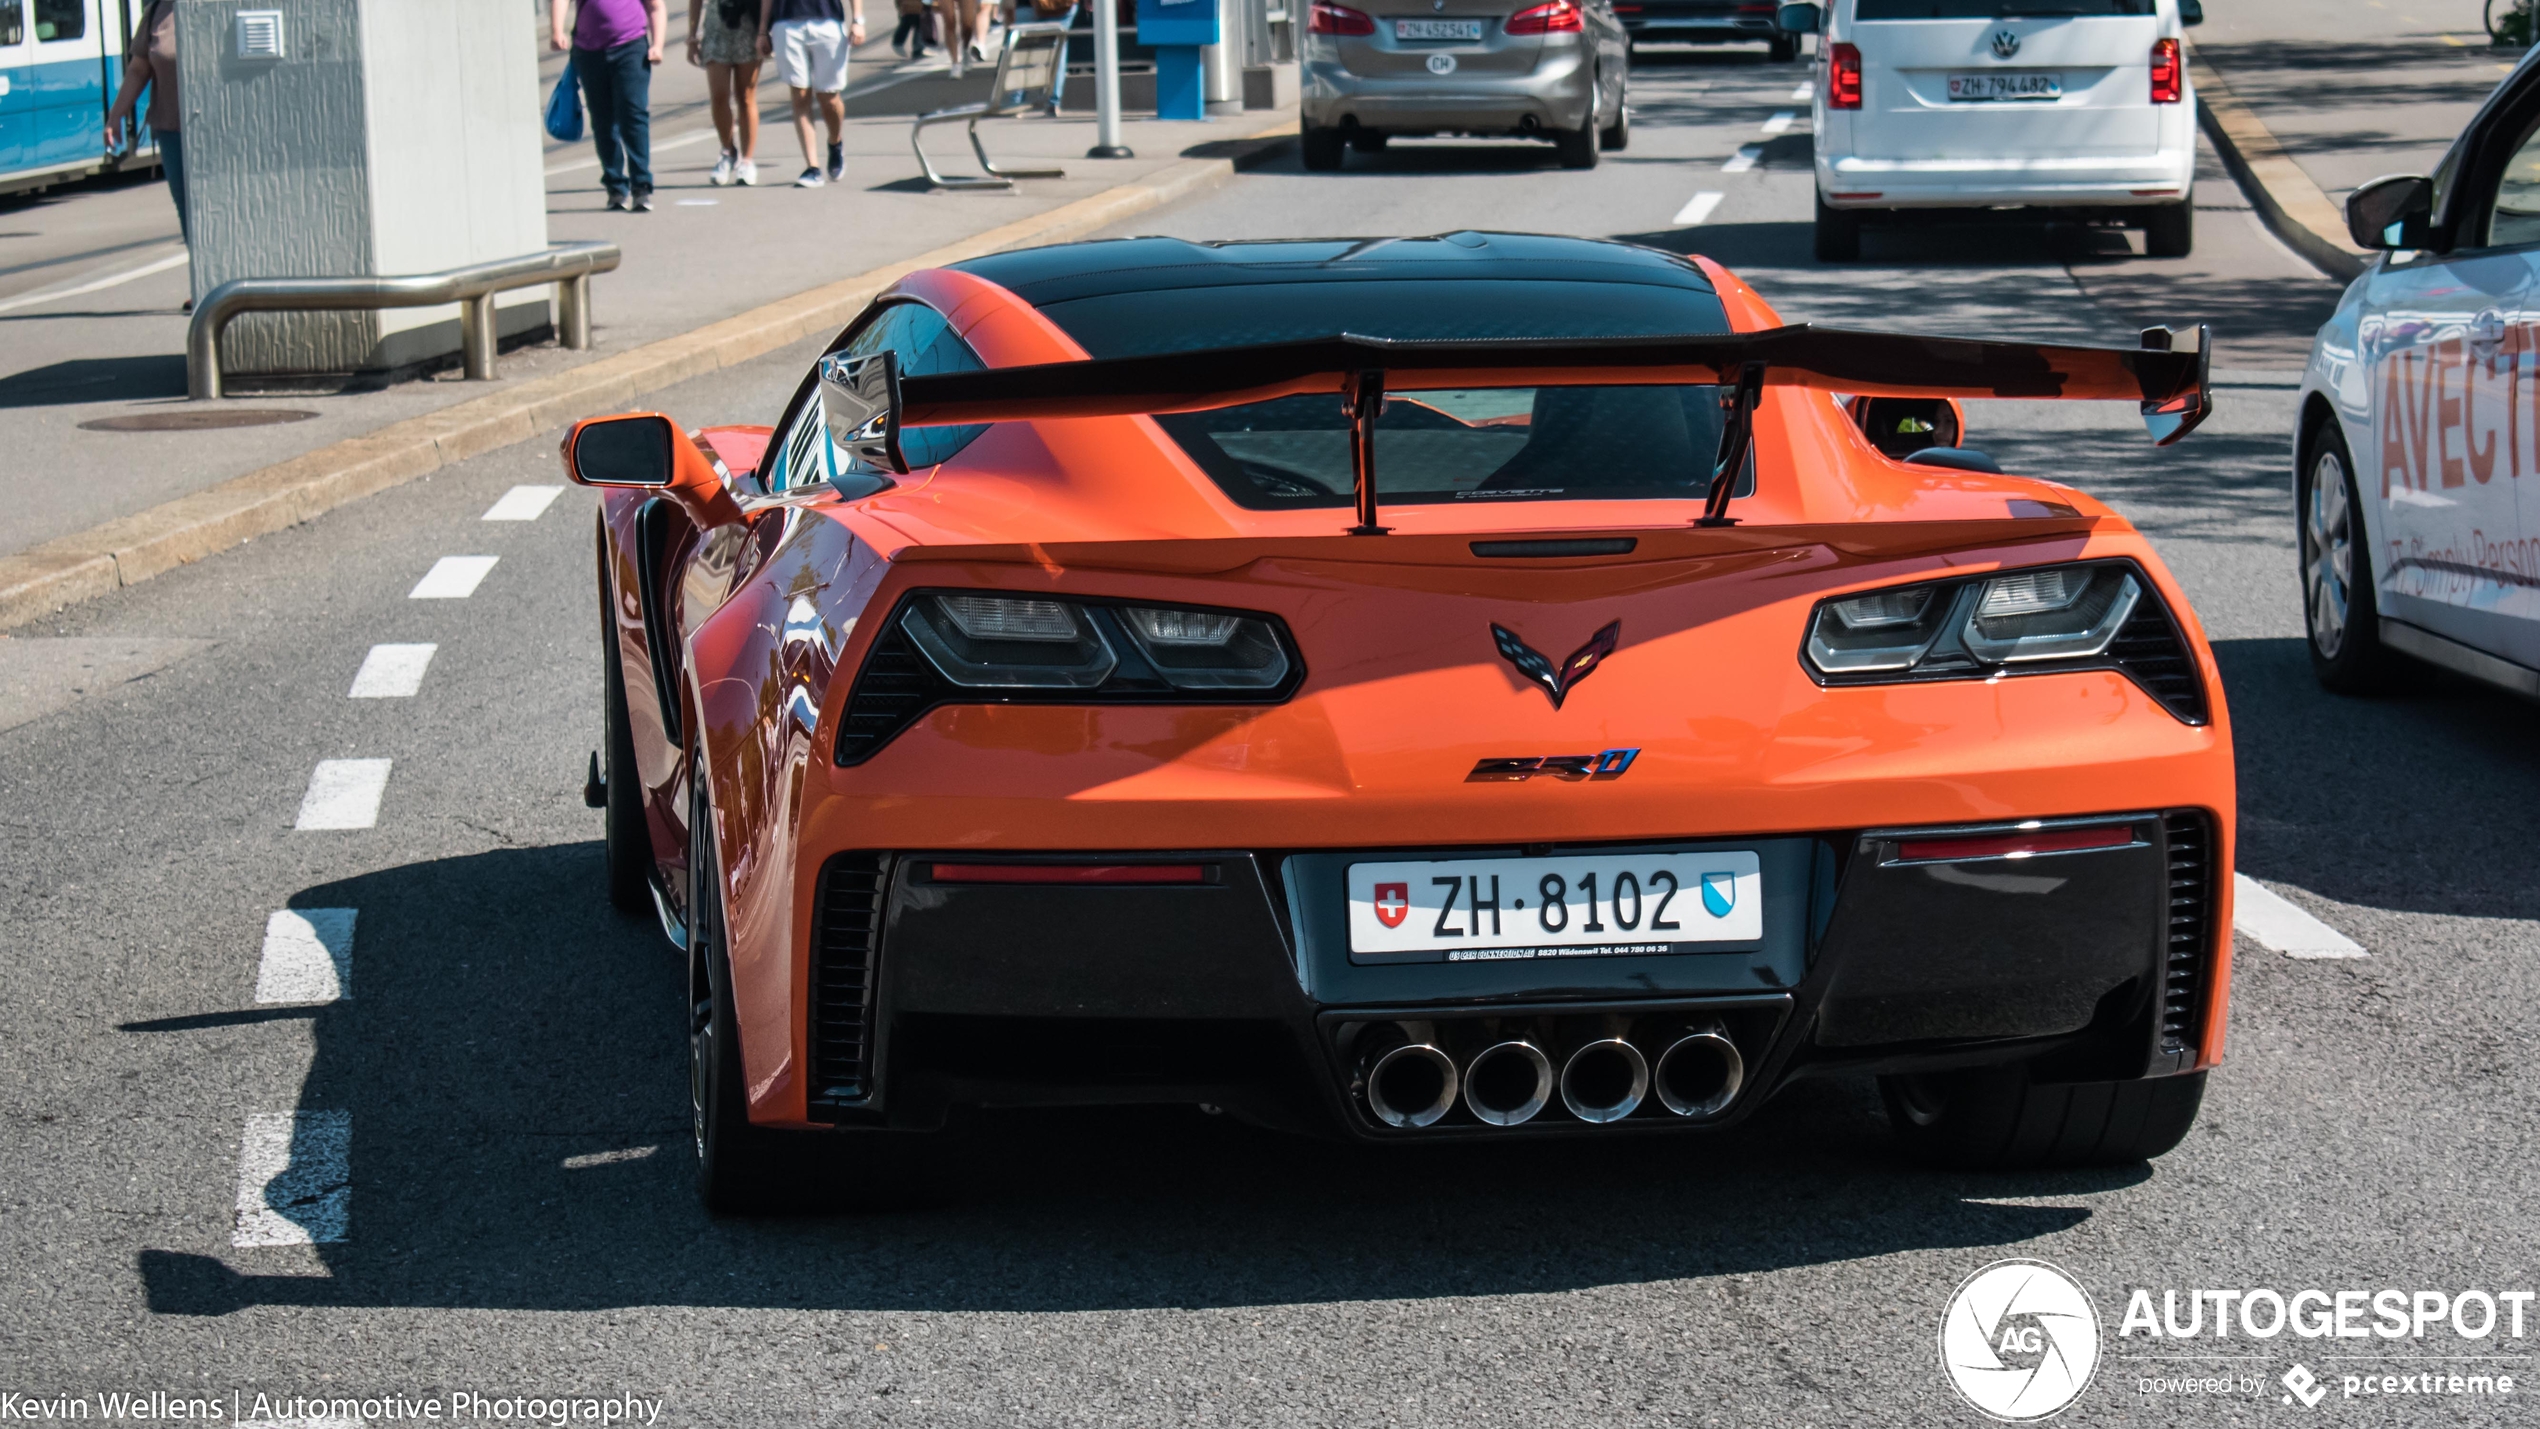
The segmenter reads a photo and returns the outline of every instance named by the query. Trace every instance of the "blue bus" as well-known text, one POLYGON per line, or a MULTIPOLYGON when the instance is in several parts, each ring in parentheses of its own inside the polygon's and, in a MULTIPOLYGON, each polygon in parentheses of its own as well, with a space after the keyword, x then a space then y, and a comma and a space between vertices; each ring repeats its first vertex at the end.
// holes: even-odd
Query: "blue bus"
POLYGON ((0 194, 41 188, 117 168, 153 164, 156 158, 146 126, 139 126, 140 149, 128 155, 108 154, 103 140, 104 119, 121 80, 123 50, 146 9, 148 0, 0 0, 0 194))

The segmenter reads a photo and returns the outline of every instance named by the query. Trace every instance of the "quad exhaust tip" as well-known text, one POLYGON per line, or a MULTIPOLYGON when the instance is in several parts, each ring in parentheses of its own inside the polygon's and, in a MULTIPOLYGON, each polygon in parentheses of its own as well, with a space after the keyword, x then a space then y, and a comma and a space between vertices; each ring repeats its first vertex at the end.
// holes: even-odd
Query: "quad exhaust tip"
POLYGON ((1720 1114, 1734 1101, 1742 1088, 1744 1069, 1742 1054, 1720 1023, 1713 1021, 1691 1027, 1672 1040, 1659 1057, 1653 1078, 1662 1104, 1678 1117, 1707 1118, 1720 1114))
POLYGON ((1360 1060, 1365 1098, 1370 1111, 1387 1126, 1408 1129, 1426 1128, 1440 1120, 1453 1108, 1461 1085, 1454 1061, 1437 1045, 1398 1027, 1374 1043, 1360 1060))
POLYGON ((1532 1042, 1520 1039, 1499 1042, 1483 1049, 1468 1062, 1463 1078, 1465 1103, 1475 1117, 1486 1124, 1505 1127, 1522 1125, 1544 1110, 1554 1093, 1555 1080, 1550 1058, 1532 1042))
POLYGON ((1620 1036, 1609 1036, 1584 1043, 1571 1053, 1563 1067, 1559 1085, 1564 1106, 1580 1120, 1594 1125, 1619 1121, 1631 1115, 1645 1099, 1650 1085, 1650 1067, 1641 1050, 1620 1036))

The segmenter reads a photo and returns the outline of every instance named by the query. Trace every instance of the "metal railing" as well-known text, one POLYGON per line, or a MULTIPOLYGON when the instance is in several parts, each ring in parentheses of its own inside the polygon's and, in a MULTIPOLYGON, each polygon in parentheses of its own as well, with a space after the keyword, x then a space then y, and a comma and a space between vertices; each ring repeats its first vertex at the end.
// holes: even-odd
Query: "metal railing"
POLYGON ((461 304, 461 359, 467 380, 493 379, 497 339, 495 293, 553 282, 557 289, 555 327, 562 347, 585 350, 590 344, 590 276, 618 268, 622 256, 615 242, 582 241, 557 245, 540 253, 476 264, 432 274, 391 277, 249 278, 222 283, 197 303, 186 338, 189 397, 196 401, 222 398, 219 340, 230 319, 249 311, 365 310, 461 304))

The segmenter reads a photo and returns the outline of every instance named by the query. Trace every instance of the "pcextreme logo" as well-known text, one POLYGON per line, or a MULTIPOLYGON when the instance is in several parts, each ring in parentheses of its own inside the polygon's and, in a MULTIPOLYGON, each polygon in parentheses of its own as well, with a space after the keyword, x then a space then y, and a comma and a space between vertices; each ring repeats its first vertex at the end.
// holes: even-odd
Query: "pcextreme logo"
POLYGON ((2100 1325, 2094 1306, 2084 1289, 2062 1269, 2039 1260, 2013 1259, 1987 1264, 1962 1283, 1947 1305, 1938 1336, 1942 1369, 1963 1398, 1982 1414, 2008 1423, 2048 1419, 2073 1403, 2089 1384, 2100 1357, 2100 1325))

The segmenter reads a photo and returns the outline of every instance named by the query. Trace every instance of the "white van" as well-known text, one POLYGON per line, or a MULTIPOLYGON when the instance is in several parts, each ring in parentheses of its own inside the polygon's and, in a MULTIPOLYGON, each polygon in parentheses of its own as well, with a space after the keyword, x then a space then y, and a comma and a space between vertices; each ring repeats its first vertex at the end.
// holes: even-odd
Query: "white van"
POLYGON ((1817 257, 1831 262, 1858 258, 1862 224, 1874 214, 1907 209, 2005 209, 2141 226, 2151 256, 2182 257, 2192 249, 2196 108, 2180 37, 2182 25, 2201 22, 2200 0, 1833 0, 1828 6, 1788 5, 1781 12, 1786 29, 1821 29, 1814 100, 1817 257))

